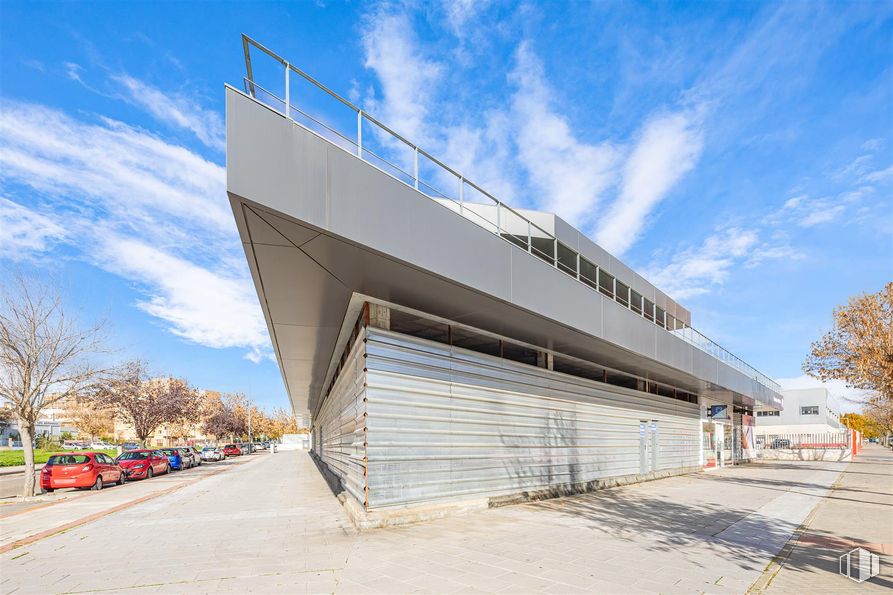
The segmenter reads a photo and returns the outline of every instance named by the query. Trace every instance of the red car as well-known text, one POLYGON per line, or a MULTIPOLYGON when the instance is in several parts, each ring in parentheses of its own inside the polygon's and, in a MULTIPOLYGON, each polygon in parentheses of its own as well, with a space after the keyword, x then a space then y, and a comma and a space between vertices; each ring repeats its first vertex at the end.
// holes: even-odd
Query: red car
POLYGON ((126 481, 126 475, 122 468, 110 457, 104 453, 92 452, 69 452, 51 455, 40 473, 40 484, 43 492, 52 492, 56 489, 63 488, 91 488, 95 490, 101 490, 104 485, 114 483, 121 485, 126 481))
POLYGON ((150 478, 154 475, 168 473, 170 469, 170 464, 168 458, 160 450, 144 449, 138 449, 125 452, 118 456, 116 460, 120 466, 124 469, 127 479, 141 479, 150 478))
POLYGON ((224 446, 223 453, 227 456, 238 456, 242 454, 240 449, 237 445, 233 444, 228 444, 224 446))

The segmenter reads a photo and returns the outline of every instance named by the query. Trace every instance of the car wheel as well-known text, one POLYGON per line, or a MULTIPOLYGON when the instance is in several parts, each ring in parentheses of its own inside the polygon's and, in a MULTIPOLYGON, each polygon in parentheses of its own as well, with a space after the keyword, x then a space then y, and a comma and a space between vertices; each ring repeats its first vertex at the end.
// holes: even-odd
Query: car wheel
POLYGON ((52 493, 54 492, 54 488, 43 488, 43 492, 48 493, 52 493))
POLYGON ((118 480, 117 485, 120 486, 124 485, 126 482, 126 477, 124 473, 125 472, 121 472, 118 480))
POLYGON ((103 481, 101 475, 99 477, 98 475, 95 483, 92 488, 94 491, 98 491, 102 490, 103 486, 103 481))
POLYGON ((153 470, 151 466, 150 466, 147 472, 146 478, 148 479, 153 477, 153 470))

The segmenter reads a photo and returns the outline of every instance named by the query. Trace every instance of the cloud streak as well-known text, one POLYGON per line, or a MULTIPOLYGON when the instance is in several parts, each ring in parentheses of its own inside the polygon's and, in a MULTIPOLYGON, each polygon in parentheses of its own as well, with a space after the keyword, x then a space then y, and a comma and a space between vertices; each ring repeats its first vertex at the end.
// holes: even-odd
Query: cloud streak
POLYGON ((65 241, 79 258, 137 284, 143 297, 136 305, 162 323, 172 333, 188 341, 214 348, 243 348, 251 360, 271 355, 270 343, 226 198, 224 168, 186 149, 118 121, 102 118, 97 122, 84 121, 38 104, 4 102, 0 114, 0 178, 12 195, 41 195, 52 214, 35 214, 21 203, 6 199, 1 203, 3 222, 12 221, 13 230, 34 224, 32 235, 17 234, 19 249, 48 250, 55 241, 65 241))
POLYGON ((622 255, 635 243, 645 228, 648 216, 685 174, 694 168, 703 148, 703 135, 696 115, 689 113, 674 113, 655 117, 644 126, 640 136, 624 165, 620 193, 608 211, 601 219, 596 235, 596 241, 607 250, 617 255, 622 255))
POLYGON ((173 128, 188 131, 206 146, 219 151, 225 151, 225 128, 220 114, 214 111, 204 109, 193 100, 186 97, 166 94, 156 88, 126 74, 120 74, 112 77, 124 93, 127 101, 145 110, 156 119, 173 128))

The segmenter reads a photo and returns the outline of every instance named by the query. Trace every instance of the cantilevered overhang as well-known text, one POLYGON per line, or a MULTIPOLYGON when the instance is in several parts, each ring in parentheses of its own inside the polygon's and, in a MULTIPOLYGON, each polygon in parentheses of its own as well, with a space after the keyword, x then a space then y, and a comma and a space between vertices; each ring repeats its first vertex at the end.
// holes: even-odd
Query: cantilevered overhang
POLYGON ((644 319, 560 271, 233 88, 226 87, 227 150, 227 190, 288 393, 296 411, 313 411, 325 383, 350 304, 358 295, 411 308, 701 394, 710 394, 728 403, 780 405, 780 396, 759 382, 644 319))

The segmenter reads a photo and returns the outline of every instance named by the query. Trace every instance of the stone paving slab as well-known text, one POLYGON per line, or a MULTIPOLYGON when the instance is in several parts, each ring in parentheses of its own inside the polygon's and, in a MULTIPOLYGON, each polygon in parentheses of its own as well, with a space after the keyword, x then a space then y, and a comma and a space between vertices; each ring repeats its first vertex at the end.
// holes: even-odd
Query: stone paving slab
POLYGON ((115 592, 222 593, 562 593, 585 592, 626 593, 742 593, 760 574, 800 521, 786 515, 808 513, 827 491, 845 463, 763 463, 667 479, 577 496, 482 511, 417 525, 356 532, 305 452, 281 452, 213 477, 66 532, 0 555, 0 593, 115 592))
POLYGON ((893 591, 893 451, 874 445, 866 445, 865 450, 847 467, 837 482, 833 491, 816 508, 797 539, 792 543, 790 552, 780 565, 769 569, 765 578, 754 592, 783 593, 866 593, 893 591), (880 574, 861 584, 839 575, 839 557, 855 547, 864 547, 880 556, 880 574))

